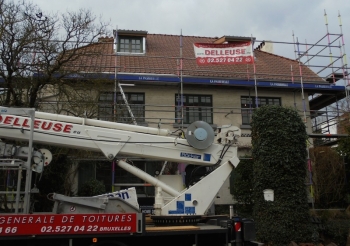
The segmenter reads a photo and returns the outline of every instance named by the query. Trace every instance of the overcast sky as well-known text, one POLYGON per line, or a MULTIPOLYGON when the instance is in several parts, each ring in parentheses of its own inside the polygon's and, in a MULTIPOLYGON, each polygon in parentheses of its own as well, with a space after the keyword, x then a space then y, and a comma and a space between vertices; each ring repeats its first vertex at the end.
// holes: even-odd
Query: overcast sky
MULTIPOLYGON (((338 13, 340 12, 347 56, 350 57, 350 0, 239 0, 106 0, 30 0, 43 9, 43 13, 60 13, 68 11, 75 11, 83 8, 91 10, 97 16, 101 16, 105 21, 110 22, 112 28, 147 31, 152 34, 165 34, 180 35, 181 29, 184 36, 220 37, 225 35, 254 37, 258 40, 268 40, 293 43, 293 31, 295 42, 298 37, 299 42, 314 44, 322 38, 322 44, 328 44, 328 37, 323 38, 327 33, 324 10, 327 14, 329 33, 340 34, 338 13)), ((274 49, 276 54, 294 58, 294 44, 280 44, 274 43, 274 49)), ((340 49, 332 49, 333 56, 340 56, 340 49)), ((325 66, 331 62, 328 56, 323 62, 325 66)), ((299 50, 306 50, 306 45, 299 46, 299 50)), ((339 36, 330 36, 331 42, 339 36)), ((318 50, 314 49, 309 52, 315 54, 318 50)), ((334 44, 339 45, 340 38, 334 44)), ((325 52, 329 55, 328 47, 325 52)))

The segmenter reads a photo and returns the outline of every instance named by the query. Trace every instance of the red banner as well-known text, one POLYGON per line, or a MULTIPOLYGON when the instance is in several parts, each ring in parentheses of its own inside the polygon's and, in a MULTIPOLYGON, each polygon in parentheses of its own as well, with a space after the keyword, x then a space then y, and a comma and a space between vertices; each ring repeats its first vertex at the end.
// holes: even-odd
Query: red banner
POLYGON ((225 64, 250 64, 254 62, 253 58, 253 54, 251 42, 239 42, 223 44, 194 43, 194 49, 196 60, 198 65, 225 64))
POLYGON ((0 236, 13 236, 36 235, 47 235, 70 234, 90 234, 121 233, 133 233, 137 232, 137 214, 71 214, 70 215, 64 214, 18 215, 0 215, 0 236))

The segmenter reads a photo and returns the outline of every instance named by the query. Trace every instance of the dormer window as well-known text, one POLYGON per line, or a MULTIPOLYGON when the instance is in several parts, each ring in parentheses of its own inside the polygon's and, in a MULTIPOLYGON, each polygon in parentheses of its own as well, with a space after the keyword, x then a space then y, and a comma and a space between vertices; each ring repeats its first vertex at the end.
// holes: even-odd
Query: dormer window
POLYGON ((119 52, 138 53, 143 53, 143 42, 142 37, 131 37, 121 36, 123 37, 119 37, 118 53, 119 52))
POLYGON ((124 55, 131 54, 145 54, 146 52, 146 43, 147 31, 122 30, 118 30, 115 36, 118 40, 114 40, 117 45, 115 48, 117 49, 118 54, 124 55))

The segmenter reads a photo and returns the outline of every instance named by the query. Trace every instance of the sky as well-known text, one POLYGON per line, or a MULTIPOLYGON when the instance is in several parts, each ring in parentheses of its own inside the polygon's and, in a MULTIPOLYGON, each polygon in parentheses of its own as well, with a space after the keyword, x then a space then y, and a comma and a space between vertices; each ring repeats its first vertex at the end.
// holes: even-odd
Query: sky
MULTIPOLYGON (((273 41, 274 54, 295 58, 295 50, 304 51, 309 48, 309 55, 316 54, 320 48, 311 45, 317 43, 327 45, 329 36, 331 43, 335 40, 334 45, 343 45, 342 39, 339 35, 343 33, 345 48, 345 54, 350 55, 350 0, 30 0, 42 9, 43 13, 61 13, 83 9, 91 10, 95 15, 110 23, 110 29, 142 30, 152 34, 163 34, 178 35, 182 32, 184 36, 219 37, 226 36, 238 36, 255 37, 257 41, 255 47, 263 40, 269 40, 273 41), (293 45, 297 40, 301 43, 308 43, 309 45, 293 45), (328 22, 328 33, 337 35, 327 35, 327 26, 328 22), (340 19, 342 26, 342 32, 340 28, 340 19), (337 17, 340 12, 341 18, 337 17), (276 42, 287 42, 282 44, 276 42), (325 18, 325 11, 328 17, 325 18)), ((326 66, 331 62, 330 51, 334 60, 341 55, 341 48, 326 48, 321 54, 326 55, 326 58, 315 58, 308 65, 321 65, 326 66)), ((322 68, 313 68, 317 72, 322 68)))

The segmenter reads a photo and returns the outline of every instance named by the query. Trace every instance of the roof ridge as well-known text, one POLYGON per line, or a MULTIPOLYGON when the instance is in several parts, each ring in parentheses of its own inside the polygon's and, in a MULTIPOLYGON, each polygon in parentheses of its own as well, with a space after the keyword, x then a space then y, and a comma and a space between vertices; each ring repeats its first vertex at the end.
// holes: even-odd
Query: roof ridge
POLYGON ((170 36, 181 37, 179 36, 186 37, 201 38, 205 38, 216 39, 219 37, 213 37, 203 36, 199 36, 183 35, 167 34, 159 34, 153 33, 149 33, 146 35, 150 35, 165 36, 170 36))
POLYGON ((254 49, 254 51, 257 51, 265 53, 269 55, 275 56, 277 57, 286 59, 294 62, 298 62, 297 60, 283 56, 268 52, 267 51, 259 50, 254 49))

